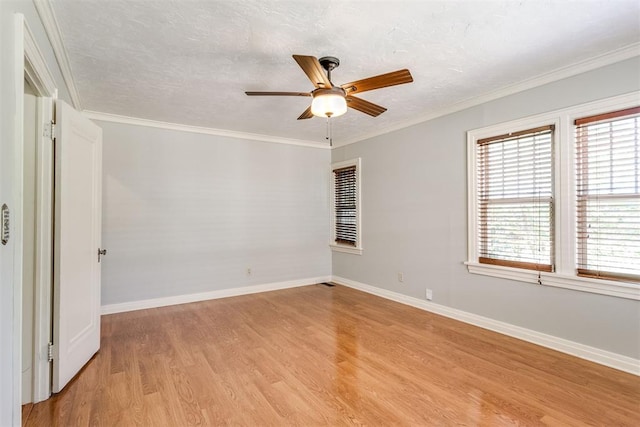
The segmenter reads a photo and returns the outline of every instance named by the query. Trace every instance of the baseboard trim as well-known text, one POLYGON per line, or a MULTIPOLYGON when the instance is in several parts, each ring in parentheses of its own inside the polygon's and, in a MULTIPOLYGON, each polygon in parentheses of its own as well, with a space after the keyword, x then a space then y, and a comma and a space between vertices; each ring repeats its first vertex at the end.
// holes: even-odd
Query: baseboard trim
POLYGON ((331 276, 322 276, 320 277, 310 278, 279 282, 270 283, 236 288, 230 288, 200 293, 173 296, 105 305, 101 306, 101 314, 105 315, 166 306, 237 296, 304 286, 319 283, 331 281, 331 276))
POLYGON ((489 318, 398 293, 337 276, 332 276, 332 282, 411 306, 486 329, 558 351, 632 374, 640 376, 640 360, 557 337, 489 318))

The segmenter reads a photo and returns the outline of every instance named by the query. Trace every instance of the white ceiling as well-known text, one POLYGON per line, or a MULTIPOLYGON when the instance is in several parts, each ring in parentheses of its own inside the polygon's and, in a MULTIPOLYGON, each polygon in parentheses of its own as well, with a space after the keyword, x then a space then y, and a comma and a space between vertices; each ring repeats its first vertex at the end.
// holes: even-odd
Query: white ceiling
POLYGON ((83 109, 152 120, 320 142, 325 138, 326 122, 322 119, 296 120, 312 100, 305 97, 247 97, 243 91, 309 91, 314 88, 290 55, 337 56, 342 63, 331 75, 335 85, 404 68, 410 69, 415 82, 364 93, 360 97, 389 108, 376 119, 354 110, 333 120, 333 140, 352 140, 399 126, 469 99, 480 97, 518 83, 640 42, 640 2, 636 0, 584 1, 551 0, 491 1, 312 1, 219 0, 215 1, 137 0, 110 1, 56 0, 52 3, 83 109))

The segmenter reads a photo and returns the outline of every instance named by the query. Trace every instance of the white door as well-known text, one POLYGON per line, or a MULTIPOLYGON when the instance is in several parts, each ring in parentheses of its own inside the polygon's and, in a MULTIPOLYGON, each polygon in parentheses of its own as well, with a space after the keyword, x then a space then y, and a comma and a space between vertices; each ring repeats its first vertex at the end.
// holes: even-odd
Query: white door
POLYGON ((101 129, 64 102, 56 101, 55 177, 54 279, 53 334, 53 371, 52 392, 59 392, 90 359, 100 348, 100 268, 98 252, 101 244, 101 190, 102 134, 101 129))

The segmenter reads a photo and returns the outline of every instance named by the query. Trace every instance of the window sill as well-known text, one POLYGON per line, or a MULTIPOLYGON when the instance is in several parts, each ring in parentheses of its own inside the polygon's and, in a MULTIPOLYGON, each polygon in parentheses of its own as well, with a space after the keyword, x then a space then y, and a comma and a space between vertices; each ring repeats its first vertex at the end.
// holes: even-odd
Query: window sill
POLYGON ((332 251, 340 252, 358 255, 362 255, 362 248, 360 247, 355 247, 343 245, 331 244, 329 245, 332 251))
MULTIPOLYGON (((588 278, 562 274, 558 273, 540 272, 541 285, 546 286, 550 286, 587 292, 635 300, 640 300, 640 286, 626 282, 588 278)), ((470 262, 465 262, 470 273, 490 276, 537 284, 538 282, 538 272, 532 270, 528 270, 470 262)))

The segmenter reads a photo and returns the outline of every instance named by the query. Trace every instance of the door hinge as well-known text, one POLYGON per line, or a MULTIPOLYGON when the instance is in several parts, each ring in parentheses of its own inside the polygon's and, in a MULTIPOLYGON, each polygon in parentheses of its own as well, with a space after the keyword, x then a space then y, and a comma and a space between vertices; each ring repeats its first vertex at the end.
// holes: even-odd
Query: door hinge
POLYGON ((49 342, 48 345, 48 351, 47 356, 48 356, 47 360, 48 362, 52 362, 53 360, 53 343, 49 342))
POLYGON ((47 123, 44 124, 44 130, 43 135, 44 137, 52 140, 54 139, 55 131, 55 124, 52 120, 51 122, 47 123))

